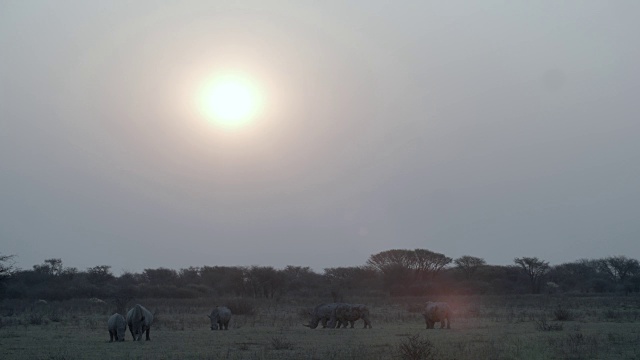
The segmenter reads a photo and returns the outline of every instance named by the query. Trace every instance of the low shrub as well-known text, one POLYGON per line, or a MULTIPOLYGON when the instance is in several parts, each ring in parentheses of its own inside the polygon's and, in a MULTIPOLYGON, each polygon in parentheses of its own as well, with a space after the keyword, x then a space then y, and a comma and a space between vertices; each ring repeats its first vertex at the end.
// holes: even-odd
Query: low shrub
POLYGON ((560 321, 566 321, 573 320, 574 316, 572 312, 569 310, 563 307, 559 306, 554 312, 554 314, 555 320, 560 321))
POLYGON ((427 339, 422 339, 418 334, 408 337, 398 345, 398 352, 401 359, 412 360, 419 360, 434 359, 434 347, 432 343, 427 339))
POLYGON ((256 311, 254 302, 248 299, 240 298, 230 299, 227 305, 231 311, 235 315, 255 315, 256 311))
POLYGON ((559 331, 563 330, 563 324, 559 323, 551 324, 553 323, 547 323, 546 319, 542 318, 539 319, 535 321, 536 327, 537 330, 542 331, 559 331))
POLYGON ((273 337, 271 340, 271 347, 275 350, 290 350, 294 348, 294 344, 290 342, 285 339, 286 338, 280 337, 273 337))

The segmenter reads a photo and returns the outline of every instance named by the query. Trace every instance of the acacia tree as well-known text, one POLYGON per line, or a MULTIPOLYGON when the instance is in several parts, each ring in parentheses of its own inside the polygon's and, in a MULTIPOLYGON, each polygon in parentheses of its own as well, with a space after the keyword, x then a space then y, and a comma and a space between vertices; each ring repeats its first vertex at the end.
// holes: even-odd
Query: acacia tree
POLYGON ((452 259, 442 254, 423 249, 408 250, 404 249, 393 249, 371 255, 367 262, 368 267, 380 272, 383 276, 385 285, 388 289, 392 286, 405 286, 409 285, 414 281, 418 281, 428 277, 433 278, 447 265, 451 263, 452 259))
POLYGON ((410 275, 411 257, 412 253, 410 250, 400 249, 393 249, 371 255, 367 261, 366 266, 382 274, 384 288, 389 290, 393 287, 406 286, 410 275))
POLYGON ((467 255, 461 257, 454 260, 456 266, 465 276, 466 280, 471 280, 478 269, 482 266, 486 265, 486 261, 484 259, 467 255))
POLYGON ((0 254, 0 281, 1 281, 7 278, 12 275, 15 270, 13 259, 16 255, 4 255, 0 254))
POLYGON ((101 286, 115 278, 110 270, 112 266, 106 265, 101 265, 93 267, 87 268, 87 277, 90 283, 96 285, 101 286))
POLYGON ((15 255, 4 255, 0 254, 0 299, 4 297, 5 282, 16 270, 14 266, 13 257, 14 259, 15 255))
POLYGON ((599 269, 605 273, 614 281, 618 283, 624 283, 629 278, 640 271, 640 263, 635 259, 628 258, 625 256, 613 256, 599 260, 599 269))
POLYGON ((520 258, 515 258, 514 261, 516 265, 520 266, 525 273, 529 278, 531 285, 531 289, 532 293, 536 294, 540 292, 541 288, 541 281, 544 275, 549 271, 550 267, 548 262, 541 260, 536 257, 524 257, 520 258))
POLYGON ((433 278, 446 266, 452 262, 451 258, 447 257, 443 254, 424 249, 415 249, 414 251, 413 267, 418 278, 426 276, 433 278))
POLYGON ((582 292, 588 292, 592 290, 594 281, 596 281, 603 276, 599 273, 598 264, 595 260, 584 259, 580 259, 570 263, 566 263, 554 266, 550 270, 548 274, 550 280, 559 285, 560 285, 563 291, 567 291, 576 290, 582 292))

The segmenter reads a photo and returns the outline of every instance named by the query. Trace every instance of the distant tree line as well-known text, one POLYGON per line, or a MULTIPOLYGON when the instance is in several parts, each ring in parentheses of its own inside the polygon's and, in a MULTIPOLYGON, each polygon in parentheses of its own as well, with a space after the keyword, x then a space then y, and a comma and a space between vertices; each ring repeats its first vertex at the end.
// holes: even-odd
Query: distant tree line
POLYGON ((335 302, 349 296, 418 296, 425 297, 452 294, 595 293, 640 293, 640 264, 637 260, 622 256, 614 256, 598 259, 587 259, 551 266, 546 261, 533 257, 515 258, 513 265, 487 265, 484 259, 467 255, 456 259, 425 249, 393 249, 371 255, 363 266, 326 268, 322 274, 315 272, 308 267, 290 265, 280 269, 267 266, 201 266, 177 270, 165 268, 146 269, 140 273, 126 272, 119 276, 112 274, 110 265, 98 265, 82 271, 72 267, 65 267, 61 259, 48 259, 29 270, 15 269, 12 255, 0 255, 0 298, 60 300, 75 298, 91 298, 112 299, 122 304, 133 298, 149 297, 166 298, 190 298, 223 296, 265 298, 276 298, 284 296, 309 297, 333 297, 335 302))

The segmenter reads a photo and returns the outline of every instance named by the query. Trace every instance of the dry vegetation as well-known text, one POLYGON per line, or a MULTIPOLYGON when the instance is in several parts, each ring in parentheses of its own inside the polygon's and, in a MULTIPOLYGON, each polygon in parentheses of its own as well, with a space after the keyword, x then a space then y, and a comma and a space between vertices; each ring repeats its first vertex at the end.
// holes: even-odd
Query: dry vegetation
POLYGON ((92 359, 96 358, 133 359, 639 359, 640 353, 640 297, 621 296, 609 297, 568 297, 545 296, 478 297, 452 297, 445 299, 456 309, 451 330, 441 329, 426 330, 420 311, 421 298, 388 299, 352 299, 371 306, 373 329, 363 330, 361 320, 356 325, 357 329, 309 329, 302 326, 307 320, 304 310, 323 300, 293 299, 264 300, 226 299, 159 300, 153 299, 138 301, 156 313, 149 342, 133 342, 128 332, 125 343, 110 343, 106 323, 116 305, 82 300, 71 300, 44 304, 22 301, 4 301, 0 310, 0 345, 3 359, 92 359), (207 315, 216 303, 229 303, 236 313, 228 331, 210 331, 207 315))

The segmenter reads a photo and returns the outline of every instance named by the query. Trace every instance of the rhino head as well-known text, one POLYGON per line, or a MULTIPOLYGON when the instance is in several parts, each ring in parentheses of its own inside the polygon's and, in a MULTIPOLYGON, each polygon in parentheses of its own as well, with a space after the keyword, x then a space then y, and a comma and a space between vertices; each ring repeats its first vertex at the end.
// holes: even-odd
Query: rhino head
POLYGON ((310 320, 308 324, 303 324, 303 326, 313 329, 317 328, 318 325, 320 321, 320 317, 312 311, 309 311, 308 314, 310 316, 310 320))
POLYGON ((217 330, 218 328, 218 315, 217 311, 212 312, 212 314, 208 315, 207 315, 210 319, 211 323, 211 327, 210 325, 211 330, 217 330))

